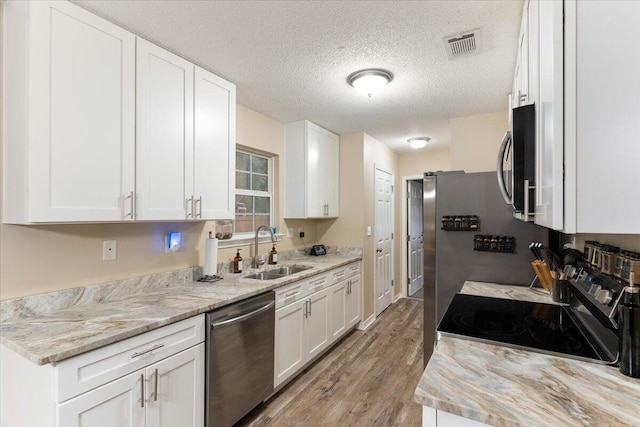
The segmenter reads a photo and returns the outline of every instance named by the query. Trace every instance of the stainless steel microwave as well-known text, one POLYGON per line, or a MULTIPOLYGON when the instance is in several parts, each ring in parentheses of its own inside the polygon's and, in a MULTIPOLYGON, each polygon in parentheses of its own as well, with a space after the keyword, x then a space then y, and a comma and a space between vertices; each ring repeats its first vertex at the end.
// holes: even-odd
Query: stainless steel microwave
POLYGON ((507 204, 512 205, 515 214, 523 214, 525 221, 534 215, 535 203, 533 203, 535 192, 535 105, 532 104, 512 109, 512 130, 507 132, 502 141, 499 152, 497 164, 497 175, 501 192, 507 204))

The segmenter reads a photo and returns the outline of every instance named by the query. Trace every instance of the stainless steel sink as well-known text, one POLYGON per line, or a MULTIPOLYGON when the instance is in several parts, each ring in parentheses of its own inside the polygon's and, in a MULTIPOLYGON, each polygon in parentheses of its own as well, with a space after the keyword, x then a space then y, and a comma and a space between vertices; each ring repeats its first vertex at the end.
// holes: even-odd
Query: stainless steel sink
POLYGON ((246 279, 267 280, 273 280, 285 277, 285 275, 268 272, 260 272, 258 273, 253 274, 243 277, 246 279))
POLYGON ((290 266, 283 266, 273 270, 268 270, 268 273, 280 274, 284 276, 287 276, 293 274, 311 269, 314 267, 305 266, 294 265, 290 266))
POLYGON ((278 268, 265 271, 249 275, 244 277, 245 279, 266 280, 274 280, 282 278, 293 274, 311 269, 314 267, 305 266, 294 265, 290 266, 283 266, 278 268))

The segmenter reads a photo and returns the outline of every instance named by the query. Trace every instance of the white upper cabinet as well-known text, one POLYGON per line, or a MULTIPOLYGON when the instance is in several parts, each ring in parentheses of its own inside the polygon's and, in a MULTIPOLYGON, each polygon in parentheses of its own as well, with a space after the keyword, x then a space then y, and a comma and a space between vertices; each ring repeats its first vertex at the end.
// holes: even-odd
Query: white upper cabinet
POLYGON ((563 228, 563 208, 564 186, 563 164, 564 160, 563 141, 563 95, 563 3, 553 0, 539 0, 539 46, 538 67, 539 79, 536 109, 536 189, 535 224, 559 230, 563 228))
POLYGON ((68 2, 17 2, 3 2, 3 90, 4 204, 3 221, 7 223, 32 223, 131 220, 132 216, 130 197, 134 191, 135 85, 135 36, 128 32, 68 2))
POLYGON ((235 174, 236 88, 233 84, 211 73, 195 66, 195 91, 194 95, 195 111, 193 160, 193 188, 194 210, 193 216, 197 219, 234 219, 235 174))
POLYGON ((136 109, 136 220, 164 220, 187 219, 192 213, 193 202, 189 199, 193 193, 193 125, 194 65, 187 61, 161 48, 138 37, 137 42, 136 109))
POLYGON ((640 132, 640 97, 634 95, 640 93, 640 59, 635 42, 640 36, 640 2, 616 1, 603 2, 566 0, 562 2, 550 0, 529 1, 529 12, 538 12, 537 59, 533 67, 538 77, 531 80, 535 83, 537 133, 536 224, 568 233, 613 233, 640 234, 640 199, 637 188, 640 177, 640 144, 635 143, 640 132))
POLYGON ((285 124, 285 218, 326 218, 339 216, 339 140, 338 136, 308 121, 285 124))
POLYGON ((118 27, 69 2, 55 1, 2 1, 3 15, 3 222, 24 224, 79 222, 113 222, 139 220, 200 220, 233 218, 235 179, 235 86, 181 58, 118 27))

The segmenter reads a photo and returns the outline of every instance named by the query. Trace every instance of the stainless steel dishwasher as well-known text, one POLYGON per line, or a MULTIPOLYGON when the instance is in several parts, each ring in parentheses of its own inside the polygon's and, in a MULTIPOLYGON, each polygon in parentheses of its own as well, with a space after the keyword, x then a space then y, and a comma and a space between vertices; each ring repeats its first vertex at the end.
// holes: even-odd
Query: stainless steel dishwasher
POLYGON ((269 292, 214 311, 207 313, 206 356, 207 379, 206 384, 206 426, 211 427, 229 427, 266 399, 273 391, 274 363, 275 293, 269 292))

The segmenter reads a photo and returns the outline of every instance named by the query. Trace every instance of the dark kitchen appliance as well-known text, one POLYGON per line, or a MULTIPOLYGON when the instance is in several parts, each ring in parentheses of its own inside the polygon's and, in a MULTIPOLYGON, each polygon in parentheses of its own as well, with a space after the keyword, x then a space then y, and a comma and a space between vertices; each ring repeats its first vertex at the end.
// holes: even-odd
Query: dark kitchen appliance
POLYGON ((499 190, 495 184, 495 172, 470 173, 458 172, 426 173, 423 182, 423 206, 424 228, 423 253, 424 313, 424 360, 425 366, 433 351, 436 339, 436 328, 452 299, 467 280, 528 286, 534 277, 531 267, 531 254, 526 243, 536 241, 548 246, 548 230, 531 223, 524 222, 513 218, 512 209, 504 204, 499 190), (457 213, 464 214, 471 213, 477 217, 477 228, 452 232, 442 225, 442 218, 457 213), (509 251, 486 251, 476 250, 476 235, 495 237, 498 243, 500 236, 509 236, 509 251))
POLYGON ((309 253, 309 255, 314 256, 319 256, 326 255, 327 251, 325 246, 323 244, 319 244, 317 245, 313 245, 309 253))
POLYGON ((207 427, 230 427, 273 393, 274 366, 275 295, 269 292, 225 307, 206 314, 207 329, 206 334, 206 399, 205 414, 207 427))
POLYGON ((529 215, 535 212, 534 203, 530 203, 535 195, 532 187, 535 183, 535 105, 528 105, 512 109, 512 126, 513 130, 506 133, 500 146, 497 167, 497 174, 500 190, 506 203, 512 206, 514 213, 521 214, 520 219, 529 220, 529 215))
POLYGON ((499 344, 549 354, 606 364, 619 364, 618 315, 618 307, 623 296, 624 282, 603 274, 584 263, 580 262, 577 267, 568 266, 565 270, 569 275, 567 283, 571 290, 570 304, 565 306, 458 294, 454 298, 438 328, 440 334, 499 344))

